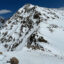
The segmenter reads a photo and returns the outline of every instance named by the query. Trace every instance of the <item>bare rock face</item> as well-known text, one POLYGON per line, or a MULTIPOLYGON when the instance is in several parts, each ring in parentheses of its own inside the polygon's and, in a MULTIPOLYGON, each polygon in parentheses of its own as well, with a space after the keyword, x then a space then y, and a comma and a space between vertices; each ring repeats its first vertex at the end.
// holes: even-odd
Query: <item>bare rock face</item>
POLYGON ((0 52, 0 56, 1 55, 4 53, 0 52))
POLYGON ((19 64, 19 60, 15 57, 13 57, 10 59, 10 63, 13 64, 19 64))

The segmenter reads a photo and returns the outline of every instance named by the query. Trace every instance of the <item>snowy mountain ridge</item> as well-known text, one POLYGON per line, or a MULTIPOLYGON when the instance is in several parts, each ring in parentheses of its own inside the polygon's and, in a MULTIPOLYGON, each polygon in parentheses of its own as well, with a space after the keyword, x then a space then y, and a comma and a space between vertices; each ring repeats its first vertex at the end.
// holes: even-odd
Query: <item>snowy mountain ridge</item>
MULTIPOLYGON (((20 59, 20 57, 18 57, 18 54, 22 54, 21 56, 26 60, 25 58, 28 58, 28 57, 25 57, 25 58, 22 56, 24 52, 25 53, 26 52, 26 54, 24 54, 28 56, 28 55, 30 55, 29 57, 32 55, 37 53, 39 56, 42 56, 40 54, 52 55, 52 56, 57 56, 62 58, 64 58, 64 54, 63 53, 64 53, 64 38, 63 38, 64 37, 64 20, 63 20, 64 19, 64 11, 63 10, 51 9, 50 8, 43 8, 44 7, 34 6, 34 5, 28 4, 23 6, 23 7, 18 10, 9 20, 7 20, 7 22, 4 24, 3 28, 0 30, 0 35, 1 37, 0 37, 0 42, 1 44, 0 44, 0 51, 4 53, 4 52, 8 52, 8 53, 6 53, 4 55, 6 55, 6 58, 8 59, 9 57, 11 57, 10 53, 12 54, 12 56, 17 56, 18 58, 20 59), (13 55, 13 53, 15 53, 17 51, 19 52, 14 55, 13 55), (10 56, 8 56, 6 54, 9 54, 10 56), (29 51, 28 53, 27 51, 29 51), (30 52, 31 50, 32 52, 30 52), (11 52, 9 53, 9 52, 11 52), (33 53, 33 52, 35 52, 33 53), (39 53, 41 53, 39 54, 39 53), (27 54, 29 54, 27 55, 27 54), (32 54, 31 53, 32 53, 32 54)), ((63 61, 64 59, 62 59, 59 64, 63 64, 64 62, 63 61)), ((37 64, 40 64, 40 62, 37 62, 37 64)), ((31 61, 30 64, 31 64, 32 60, 30 60, 31 61)), ((21 60, 19 64, 21 64, 21 60)), ((36 62, 35 63, 32 63, 32 64, 35 64, 36 62)), ((41 61, 42 63, 44 63, 41 61)), ((58 64, 58 62, 56 64, 58 64)), ((26 64, 25 62, 24 64, 26 64)), ((38 58, 41 59, 41 58, 38 58)), ((7 61, 7 60, 4 60, 7 61)), ((28 62, 27 63, 28 64, 28 62)), ((3 64, 1 63, 1 64, 3 64)), ((35 55, 36 56, 36 55, 35 55)), ((32 58, 32 57, 31 57, 32 58)), ((53 62, 54 63, 54 62, 53 62)), ((7 64, 7 63, 6 63, 7 64)), ((46 63, 45 63, 46 64, 46 63)), ((52 64, 52 63, 51 64, 52 64)))

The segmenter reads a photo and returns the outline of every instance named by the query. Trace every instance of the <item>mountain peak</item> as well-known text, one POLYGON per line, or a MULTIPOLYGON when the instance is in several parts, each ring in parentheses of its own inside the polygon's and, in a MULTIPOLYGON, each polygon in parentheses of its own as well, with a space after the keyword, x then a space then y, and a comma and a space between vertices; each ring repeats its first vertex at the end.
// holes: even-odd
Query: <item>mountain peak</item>
POLYGON ((25 5, 16 12, 11 18, 6 21, 0 30, 0 57, 1 55, 0 60, 1 63, 0 64, 5 64, 3 63, 8 64, 10 62, 9 59, 11 60, 12 58, 12 62, 10 63, 17 63, 16 61, 16 57, 19 61, 19 64, 30 64, 28 63, 33 64, 47 64, 46 60, 47 62, 48 60, 48 64, 52 64, 50 63, 57 64, 64 64, 64 11, 62 10, 60 10, 48 8, 41 7, 30 4, 26 4, 28 5, 25 5), (43 60, 45 61, 42 61, 43 60))
POLYGON ((53 10, 49 8, 45 8, 37 6, 31 5, 32 4, 28 4, 26 5, 25 5, 21 8, 8 20, 7 21, 4 25, 2 30, 0 32, 1 37, 0 38, 0 42, 3 43, 4 43, 4 48, 5 46, 6 50, 14 51, 14 50, 22 48, 26 46, 27 48, 31 48, 37 50, 38 49, 43 51, 48 51, 49 53, 49 51, 53 52, 53 51, 47 48, 47 50, 46 49, 44 45, 43 44, 49 45, 51 41, 48 41, 50 40, 46 38, 48 34, 49 33, 50 34, 54 32, 55 30, 56 29, 62 26, 61 25, 60 23, 62 22, 59 22, 60 18, 62 18, 61 21, 63 19, 62 16, 63 18, 62 14, 58 15, 60 14, 58 13, 63 13, 63 10, 62 12, 60 11, 55 10, 57 9, 53 9, 53 10), (45 34, 46 36, 44 36, 45 34))

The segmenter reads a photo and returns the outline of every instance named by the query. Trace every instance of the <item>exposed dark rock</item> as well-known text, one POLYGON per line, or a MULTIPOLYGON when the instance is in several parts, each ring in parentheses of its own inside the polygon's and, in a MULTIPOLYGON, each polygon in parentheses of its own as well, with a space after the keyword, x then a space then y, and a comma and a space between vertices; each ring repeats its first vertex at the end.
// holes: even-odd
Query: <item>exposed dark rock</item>
POLYGON ((6 36, 8 32, 6 32, 5 31, 4 36, 6 36))
POLYGON ((40 13, 36 11, 34 15, 34 19, 39 19, 41 14, 40 13))
POLYGON ((5 44, 4 47, 7 48, 8 48, 8 44, 5 44))
POLYGON ((19 60, 15 57, 13 57, 10 59, 10 63, 13 64, 19 64, 19 60))
POLYGON ((10 22, 12 21, 8 21, 8 24, 12 23, 10 22))
POLYGON ((1 55, 4 53, 0 52, 0 56, 1 55))
POLYGON ((38 40, 39 42, 43 42, 47 43, 47 39, 46 41, 43 37, 39 37, 38 40))

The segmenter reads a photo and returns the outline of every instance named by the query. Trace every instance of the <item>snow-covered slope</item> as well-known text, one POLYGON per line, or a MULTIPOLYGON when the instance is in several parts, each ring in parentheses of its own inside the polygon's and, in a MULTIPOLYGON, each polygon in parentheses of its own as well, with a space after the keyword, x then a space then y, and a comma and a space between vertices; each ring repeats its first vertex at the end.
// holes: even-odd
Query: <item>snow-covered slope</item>
POLYGON ((6 61, 12 57, 14 56, 18 58, 20 62, 19 63, 19 64, 23 63, 21 64, 28 64, 28 62, 31 64, 48 64, 46 63, 51 64, 49 63, 54 64, 54 63, 57 64, 64 64, 64 46, 63 48, 64 44, 64 19, 63 21, 64 17, 64 11, 55 9, 44 8, 42 7, 36 6, 29 4, 28 4, 24 6, 17 11, 16 14, 15 14, 5 23, 3 27, 0 31, 0 51, 3 52, 3 55, 1 55, 2 57, 1 59, 2 61, 0 62, 3 63, 5 62, 7 64, 6 61), (3 60, 2 59, 4 58, 4 60, 3 60), (4 53, 5 52, 7 53, 4 53), (29 61, 30 59, 30 62, 29 61), (53 60, 55 61, 52 61, 53 60))

